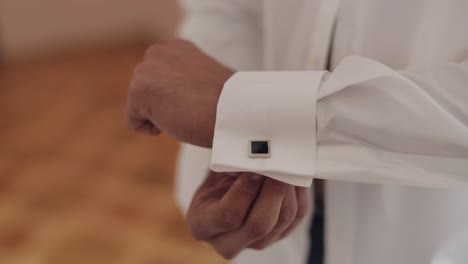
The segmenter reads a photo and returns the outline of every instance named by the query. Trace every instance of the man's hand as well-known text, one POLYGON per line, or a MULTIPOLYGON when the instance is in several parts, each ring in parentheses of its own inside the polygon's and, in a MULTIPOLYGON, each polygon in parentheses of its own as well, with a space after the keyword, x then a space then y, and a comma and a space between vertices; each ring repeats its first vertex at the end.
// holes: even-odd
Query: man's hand
POLYGON ((181 141, 204 147, 211 147, 215 124, 217 103, 224 83, 234 72, 220 64, 189 42, 178 39, 174 39, 163 45, 155 45, 149 48, 142 63, 136 68, 129 89, 127 101, 126 117, 127 125, 130 129, 151 134, 158 134, 161 130, 181 141))
POLYGON ((229 260, 234 257, 245 248, 262 249, 287 236, 301 221, 309 210, 311 199, 309 189, 290 185, 252 173, 243 173, 236 177, 219 173, 211 172, 194 196, 187 217, 188 224, 194 238, 210 243, 218 253, 229 260))

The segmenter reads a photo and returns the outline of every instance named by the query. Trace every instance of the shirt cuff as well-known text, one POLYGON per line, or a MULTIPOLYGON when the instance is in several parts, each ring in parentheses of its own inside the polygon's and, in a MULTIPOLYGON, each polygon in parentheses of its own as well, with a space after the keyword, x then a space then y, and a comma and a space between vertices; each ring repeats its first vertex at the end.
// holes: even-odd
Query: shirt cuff
POLYGON ((253 172, 267 176, 280 181, 298 186, 310 186, 315 172, 316 150, 316 107, 317 93, 326 72, 288 72, 239 72, 232 76, 225 84, 218 103, 217 113, 212 152, 211 169, 218 172, 253 172), (253 158, 250 154, 250 140, 259 140, 269 142, 269 155, 259 158, 253 158))

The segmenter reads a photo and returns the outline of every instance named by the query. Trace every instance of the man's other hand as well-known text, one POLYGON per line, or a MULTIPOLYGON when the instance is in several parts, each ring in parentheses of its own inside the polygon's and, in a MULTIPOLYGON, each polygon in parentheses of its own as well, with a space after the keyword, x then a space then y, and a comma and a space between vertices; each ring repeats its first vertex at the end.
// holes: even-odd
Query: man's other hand
POLYGON ((309 189, 290 185, 252 173, 242 173, 235 177, 220 173, 211 172, 194 196, 187 217, 188 224, 194 238, 211 244, 217 252, 225 258, 230 259, 234 257, 245 248, 262 249, 287 236, 301 221, 309 210, 311 198, 309 189))
POLYGON ((143 62, 137 66, 130 84, 127 101, 126 116, 126 123, 129 128, 137 131, 152 134, 157 134, 163 131, 181 141, 204 147, 211 147, 215 124, 217 103, 224 83, 234 72, 211 58, 190 42, 178 39, 174 39, 165 44, 155 44, 147 50, 143 62))

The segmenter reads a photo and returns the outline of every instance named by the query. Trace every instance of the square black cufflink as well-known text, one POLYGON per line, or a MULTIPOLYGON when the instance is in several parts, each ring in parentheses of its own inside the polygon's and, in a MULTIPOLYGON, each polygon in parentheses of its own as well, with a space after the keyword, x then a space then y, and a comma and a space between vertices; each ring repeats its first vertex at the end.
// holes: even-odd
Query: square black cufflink
POLYGON ((249 156, 252 158, 267 158, 271 156, 271 150, 270 141, 268 140, 250 140, 249 143, 249 156))

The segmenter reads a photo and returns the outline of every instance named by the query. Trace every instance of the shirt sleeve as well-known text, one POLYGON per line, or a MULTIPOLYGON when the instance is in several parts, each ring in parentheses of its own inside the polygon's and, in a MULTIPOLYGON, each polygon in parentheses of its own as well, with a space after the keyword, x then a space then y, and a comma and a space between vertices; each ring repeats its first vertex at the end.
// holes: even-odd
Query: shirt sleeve
POLYGON ((325 72, 238 72, 226 82, 218 103, 217 115, 213 145, 211 169, 215 171, 252 171, 291 184, 308 187, 311 183, 315 168, 316 142, 316 124, 315 120, 316 110, 315 100, 319 85, 325 72), (252 158, 249 152, 251 141, 263 141, 269 143, 268 150, 271 155, 264 158, 252 158))
POLYGON ((214 0, 180 0, 181 7, 184 13, 184 17, 178 32, 179 37, 186 39, 194 43, 205 52, 230 68, 237 70, 249 71, 261 69, 262 61, 261 42, 262 30, 258 14, 260 7, 258 1, 235 0, 226 1, 214 0))
POLYGON ((219 100, 212 155, 211 168, 216 171, 253 171, 297 186, 308 186, 314 177, 318 178, 369 183, 390 183, 421 186, 442 187, 468 186, 468 60, 458 63, 451 62, 434 64, 404 71, 396 71, 374 60, 356 56, 352 56, 343 60, 321 85, 324 72, 249 72, 236 74, 226 84, 219 100), (250 158, 248 145, 250 140, 267 140, 271 147, 269 157, 250 158))

